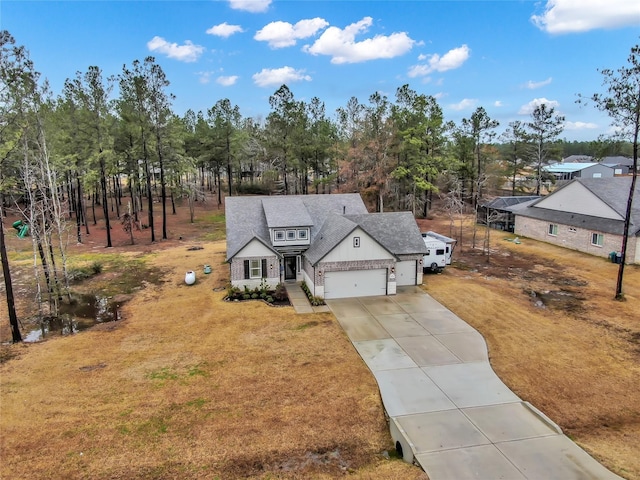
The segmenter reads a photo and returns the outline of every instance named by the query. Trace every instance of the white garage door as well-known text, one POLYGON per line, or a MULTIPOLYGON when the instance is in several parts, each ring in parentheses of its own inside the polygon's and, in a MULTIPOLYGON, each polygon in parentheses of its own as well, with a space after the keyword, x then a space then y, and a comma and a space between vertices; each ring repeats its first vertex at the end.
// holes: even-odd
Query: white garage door
POLYGON ((325 273, 325 298, 330 299, 352 297, 367 296, 386 295, 387 277, 387 273, 386 269, 376 269, 374 270, 334 271, 325 273))
POLYGON ((410 285, 416 285, 417 272, 416 267, 417 262, 414 260, 410 261, 405 261, 397 262, 396 267, 396 282, 397 286, 410 285))

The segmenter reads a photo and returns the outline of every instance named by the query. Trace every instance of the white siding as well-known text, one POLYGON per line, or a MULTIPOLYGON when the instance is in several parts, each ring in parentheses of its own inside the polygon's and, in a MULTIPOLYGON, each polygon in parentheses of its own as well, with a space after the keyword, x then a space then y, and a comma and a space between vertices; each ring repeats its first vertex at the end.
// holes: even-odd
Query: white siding
POLYGON ((358 228, 347 237, 322 259, 323 262, 334 262, 353 261, 379 259, 392 259, 393 257, 389 252, 362 230, 358 228), (360 246, 354 248, 354 237, 358 237, 360 246))
POLYGON ((262 257, 273 256, 274 252, 268 248, 262 243, 254 238, 243 248, 236 254, 235 258, 250 257, 262 257))
POLYGON ((610 207, 604 203, 586 188, 578 182, 574 182, 555 192, 554 194, 544 198, 534 206, 537 207, 553 210, 587 215, 604 218, 617 219, 621 219, 621 216, 610 207))

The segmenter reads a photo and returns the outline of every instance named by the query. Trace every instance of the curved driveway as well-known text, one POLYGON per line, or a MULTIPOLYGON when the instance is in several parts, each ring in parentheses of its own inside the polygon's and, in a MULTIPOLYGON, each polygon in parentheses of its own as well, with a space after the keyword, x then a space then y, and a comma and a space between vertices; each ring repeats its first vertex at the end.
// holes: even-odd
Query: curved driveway
POLYGON ((417 287, 400 287, 397 295, 327 300, 328 305, 377 380, 383 403, 389 417, 392 438, 405 460, 419 464, 432 480, 499 479, 518 480, 621 479, 597 462, 562 433, 559 427, 528 403, 523 401, 504 385, 490 367, 485 341, 477 331, 417 287))

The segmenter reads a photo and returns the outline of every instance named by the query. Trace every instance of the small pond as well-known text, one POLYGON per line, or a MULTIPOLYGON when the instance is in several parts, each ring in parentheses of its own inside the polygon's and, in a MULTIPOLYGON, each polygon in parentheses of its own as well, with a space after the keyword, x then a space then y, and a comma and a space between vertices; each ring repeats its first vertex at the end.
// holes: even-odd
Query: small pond
POLYGON ((120 320, 118 305, 112 298, 99 295, 85 294, 72 294, 70 303, 62 303, 59 307, 59 316, 45 318, 39 328, 34 329, 24 336, 23 341, 28 342, 38 342, 51 335, 70 335, 90 328, 97 324, 120 320))

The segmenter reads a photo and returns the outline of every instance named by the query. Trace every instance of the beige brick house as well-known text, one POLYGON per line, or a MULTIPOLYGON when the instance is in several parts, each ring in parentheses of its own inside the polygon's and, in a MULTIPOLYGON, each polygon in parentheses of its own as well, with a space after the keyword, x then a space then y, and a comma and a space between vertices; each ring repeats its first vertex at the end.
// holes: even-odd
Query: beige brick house
POLYGON ((227 261, 230 265, 231 284, 237 287, 252 289, 264 283, 273 286, 281 282, 305 282, 314 295, 328 299, 356 296, 395 295, 397 286, 422 284, 422 263, 426 248, 414 217, 410 212, 368 213, 359 194, 331 194, 323 195, 259 196, 229 197, 225 200, 227 240, 227 261))
MULTIPOLYGON (((575 179, 547 196, 508 208, 515 216, 515 234, 595 255, 607 258, 612 252, 621 252, 626 207, 631 184, 631 177, 618 177, 614 178, 595 178, 575 179)), ((636 185, 630 225, 630 232, 626 254, 626 263, 640 264, 640 195, 640 186, 636 185)))

